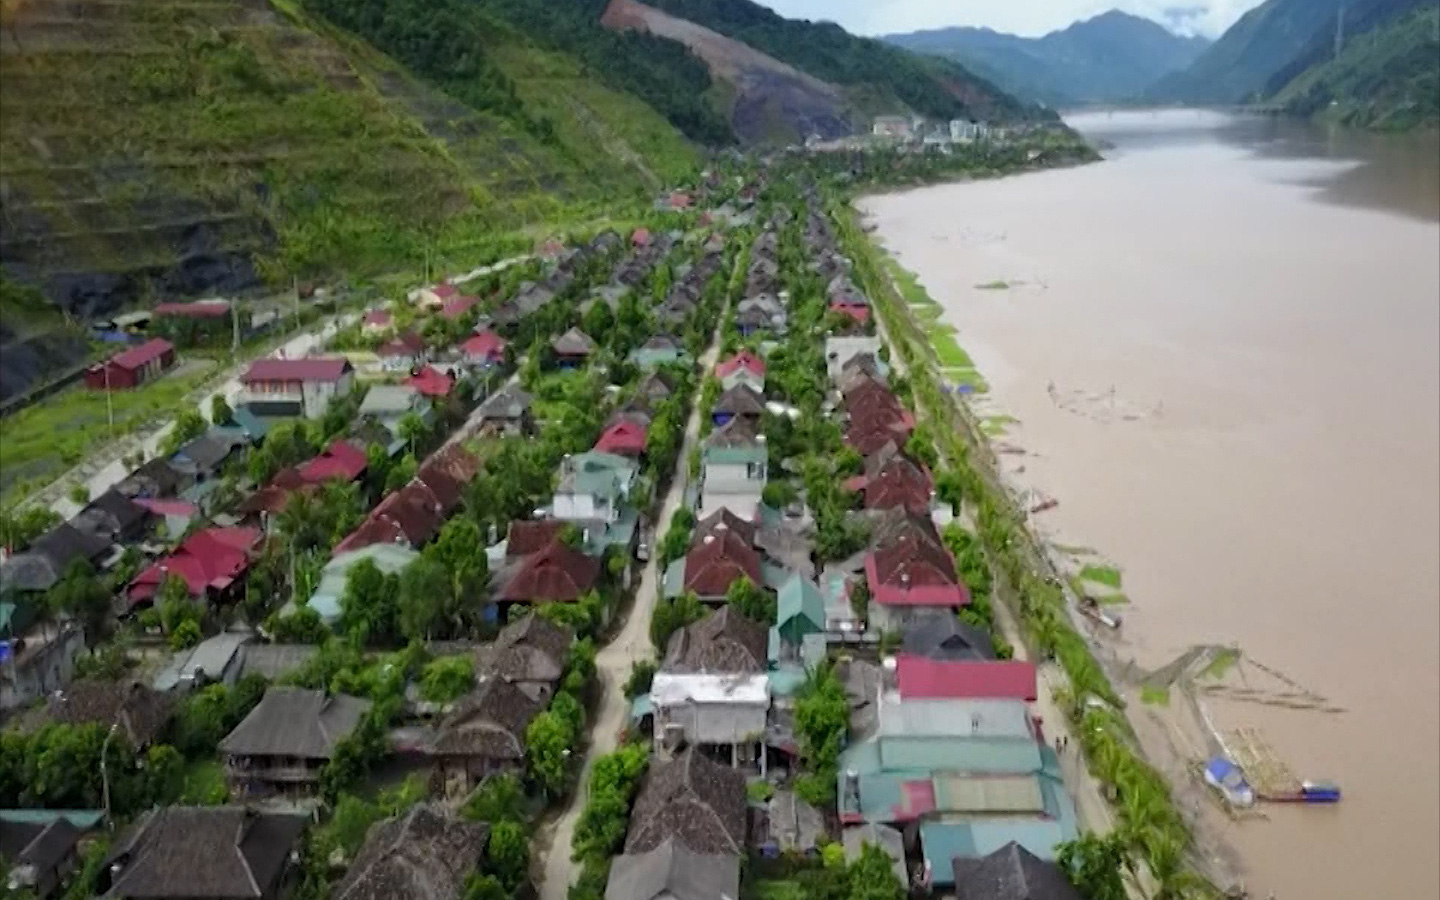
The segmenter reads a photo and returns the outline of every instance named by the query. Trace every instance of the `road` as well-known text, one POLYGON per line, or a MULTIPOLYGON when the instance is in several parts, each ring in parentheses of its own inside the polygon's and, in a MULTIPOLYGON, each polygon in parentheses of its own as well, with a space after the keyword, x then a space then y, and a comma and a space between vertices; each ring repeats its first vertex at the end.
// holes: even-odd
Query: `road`
MULTIPOLYGON (((538 900, 566 900, 568 890, 579 870, 570 859, 574 830, 588 795, 588 786, 595 759, 616 750, 621 732, 628 720, 630 706, 623 689, 634 663, 654 656, 649 637, 649 624, 658 599, 661 576, 656 548, 681 503, 688 480, 688 456, 699 440, 702 412, 696 390, 696 404, 687 423, 682 448, 677 457, 676 472, 663 504, 654 533, 651 556, 641 575, 632 608, 619 633, 597 655, 597 670, 601 693, 600 704, 590 725, 591 739, 578 784, 567 807, 547 830, 541 873, 536 885, 538 900)), ((714 366, 718 353, 718 342, 714 341, 701 360, 701 373, 708 373, 714 366)))

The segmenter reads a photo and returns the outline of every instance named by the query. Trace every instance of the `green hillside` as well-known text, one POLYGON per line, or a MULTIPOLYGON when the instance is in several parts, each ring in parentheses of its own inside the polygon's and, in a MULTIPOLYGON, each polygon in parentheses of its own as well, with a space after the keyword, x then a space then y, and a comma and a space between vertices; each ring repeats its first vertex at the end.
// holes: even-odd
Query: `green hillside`
POLYGON ((937 119, 974 118, 995 121, 1055 118, 1052 112, 1017 100, 954 61, 916 54, 872 39, 853 36, 835 24, 786 19, 771 10, 749 0, 655 0, 647 5, 703 26, 744 43, 821 80, 850 89, 864 109, 894 111, 899 104, 921 115, 937 119))
POLYGON ((1163 78, 1145 93, 1148 99, 1165 102, 1204 103, 1244 103, 1261 99, 1271 79, 1306 48, 1314 36, 1328 29, 1333 34, 1337 14, 1343 6, 1354 5, 1352 0, 1269 0, 1243 16, 1187 68, 1163 78))
MULTIPOLYGON (((443 40, 421 30, 381 30, 370 36, 399 61, 334 25, 358 25, 335 12, 363 5, 315 0, 305 7, 253 0, 4 0, 0 62, 0 203, 0 254, 11 277, 44 287, 52 299, 83 315, 173 295, 232 291, 289 278, 357 274, 418 265, 427 245, 459 245, 647 192, 695 164, 695 150, 661 115, 636 98, 591 78, 578 61, 472 15, 475 5, 424 4, 450 15, 443 40)), ((367 7, 386 28, 408 20, 418 7, 382 2, 367 7)))
POLYGON ((1410 10, 1369 32, 1351 37, 1337 57, 1307 69, 1278 92, 1272 102, 1290 113, 1305 116, 1322 115, 1327 119, 1350 125, 1388 129, 1404 129, 1440 123, 1440 6, 1432 3, 1410 10))

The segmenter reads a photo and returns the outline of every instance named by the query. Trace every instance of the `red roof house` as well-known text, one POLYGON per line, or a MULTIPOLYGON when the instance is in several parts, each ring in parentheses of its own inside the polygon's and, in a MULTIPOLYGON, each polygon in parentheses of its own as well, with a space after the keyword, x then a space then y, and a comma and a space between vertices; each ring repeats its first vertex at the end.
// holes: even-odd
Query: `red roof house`
POLYGON ((459 319, 479 302, 478 298, 472 296, 460 295, 445 301, 440 310, 439 315, 446 320, 454 321, 459 319))
POLYGON ((209 599, 215 602, 225 602, 234 597, 239 589, 243 589, 244 575, 261 540, 261 531, 253 528, 210 528, 194 533, 166 558, 143 571, 129 585, 126 592, 127 605, 133 610, 136 606, 153 601, 167 577, 173 575, 184 581, 192 597, 209 599))
POLYGON ((741 578, 746 578, 756 585, 764 585, 760 555, 742 535, 720 524, 706 531, 692 546, 683 561, 684 570, 683 589, 694 592, 701 599, 713 602, 723 600, 731 584, 741 578))
POLYGON ((158 304, 152 310, 153 316, 157 318, 219 319, 229 315, 231 308, 229 301, 220 300, 189 302, 170 302, 158 304))
POLYGON ((948 551, 912 534, 905 534, 868 554, 865 560, 865 573, 872 598, 881 606, 959 608, 969 603, 968 591, 956 576, 954 562, 948 551))
POLYGON ((473 365, 493 365, 503 360, 507 342, 493 331, 486 329, 473 335, 460 344, 459 349, 466 361, 473 365))
POLYGON ((507 533, 506 552, 507 557, 527 556, 542 550, 559 538, 561 532, 567 523, 557 519, 546 519, 542 520, 517 520, 510 523, 507 533))
POLYGON ((444 520, 444 507, 430 489, 417 478, 399 490, 388 495, 379 503, 362 524, 335 547, 332 556, 379 543, 407 543, 416 550, 434 537, 444 520))
POLYGON ((871 314, 870 307, 866 304, 851 300, 842 300, 831 303, 828 307, 830 311, 843 314, 862 325, 869 321, 871 314))
POLYGON ((454 388, 454 379, 449 375, 429 365, 423 367, 417 372, 404 380, 404 384, 415 388, 421 395, 431 397, 447 397, 454 388))
POLYGON ((688 193, 676 191, 678 192, 672 192, 669 198, 669 205, 672 210, 684 210, 690 208, 693 202, 691 197, 688 193))
POLYGON ((363 475, 368 465, 367 455, 364 451, 347 441, 337 439, 318 455, 300 466, 296 470, 300 480, 306 483, 315 484, 328 480, 335 479, 346 481, 354 481, 363 475))
POLYGON ((498 601, 531 603, 550 602, 575 602, 595 586, 600 574, 601 562, 555 538, 543 549, 525 557, 496 597, 498 601))
POLYGON ((366 313, 362 320, 362 328, 367 331, 376 332, 385 330, 392 326, 393 320, 391 313, 382 309, 375 309, 366 313))
POLYGON ((255 360, 240 380, 246 385, 274 383, 339 382, 352 367, 344 357, 326 357, 287 359, 277 357, 255 360))
POLYGON ((1034 702, 1037 696, 1037 670, 1033 663, 1021 660, 939 661, 911 654, 899 654, 896 666, 897 687, 902 700, 923 699, 1014 699, 1034 702))
POLYGON ((763 378, 766 373, 766 366, 764 361, 750 351, 742 350, 717 365, 715 371, 717 377, 723 379, 743 369, 763 378))
POLYGON ((175 348, 168 340, 156 338, 142 344, 120 352, 104 362, 88 368, 84 376, 84 381, 91 389, 120 389, 136 387, 169 369, 175 363, 175 348))
POLYGON ((649 230, 645 228, 638 228, 633 233, 631 239, 632 245, 636 247, 644 247, 649 245, 651 241, 651 234, 649 230))
POLYGON ((415 480, 422 483, 439 504, 443 512, 448 515, 461 504, 465 486, 473 480, 482 467, 482 460, 459 443, 452 443, 435 452, 420 465, 415 480))
POLYGON ((620 419, 606 429, 594 446, 594 450, 629 457, 641 457, 646 450, 647 430, 644 425, 629 419, 620 419))
POLYGON ((906 456, 892 442, 867 461, 865 473, 845 482, 846 489, 861 493, 864 507, 868 509, 885 509, 900 507, 919 514, 929 511, 933 486, 930 474, 925 467, 906 456))
POLYGON ((423 338, 412 330, 389 340, 382 345, 376 350, 377 355, 383 359, 414 359, 420 357, 425 352, 425 343, 423 338))

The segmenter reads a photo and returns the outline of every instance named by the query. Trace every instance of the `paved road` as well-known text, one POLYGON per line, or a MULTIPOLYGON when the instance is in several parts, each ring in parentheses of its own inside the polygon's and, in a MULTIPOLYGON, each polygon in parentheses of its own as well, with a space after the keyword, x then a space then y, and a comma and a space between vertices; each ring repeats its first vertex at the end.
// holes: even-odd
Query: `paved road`
MULTIPOLYGON (((702 411, 699 407, 697 387, 697 402, 686 427, 682 448, 677 458, 676 473, 664 501, 652 544, 651 558, 643 570, 632 609, 619 634, 596 655, 601 692, 599 707, 590 725, 591 740, 578 785, 567 807, 549 828, 537 886, 538 900, 566 900, 568 890, 579 870, 570 858, 574 830, 588 794, 588 786, 594 760, 617 749, 622 728, 627 724, 630 706, 623 689, 634 663, 654 656, 649 637, 649 624, 658 598, 661 574, 658 570, 657 542, 668 530, 671 521, 682 500, 688 479, 688 459, 690 450, 698 444, 702 411)), ((714 366, 718 352, 718 343, 713 343, 701 360, 701 373, 708 373, 714 366)))

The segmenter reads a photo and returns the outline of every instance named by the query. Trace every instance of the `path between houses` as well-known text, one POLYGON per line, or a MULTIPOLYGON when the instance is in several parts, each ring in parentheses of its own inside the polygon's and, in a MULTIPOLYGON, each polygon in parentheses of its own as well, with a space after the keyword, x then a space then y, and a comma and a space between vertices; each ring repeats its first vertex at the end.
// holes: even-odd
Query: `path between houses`
MULTIPOLYGON (((623 690, 634 662, 653 656, 648 627, 658 598, 663 573, 659 572, 658 541, 666 532, 682 500, 688 481, 688 456, 698 442, 702 413, 697 385, 695 396, 696 402, 689 419, 673 477, 655 529, 650 559, 644 568, 628 618, 615 638, 597 653, 597 671, 601 694, 599 705, 590 723, 590 743, 578 783, 565 810, 550 825, 540 843, 548 848, 543 855, 536 889, 539 900, 565 900, 579 868, 570 859, 575 826, 588 798, 588 787, 595 759, 616 750, 621 733, 628 720, 630 705, 623 690)), ((702 376, 713 369, 718 353, 718 342, 713 342, 700 361, 702 376)))

